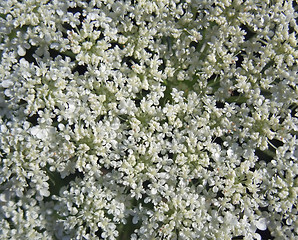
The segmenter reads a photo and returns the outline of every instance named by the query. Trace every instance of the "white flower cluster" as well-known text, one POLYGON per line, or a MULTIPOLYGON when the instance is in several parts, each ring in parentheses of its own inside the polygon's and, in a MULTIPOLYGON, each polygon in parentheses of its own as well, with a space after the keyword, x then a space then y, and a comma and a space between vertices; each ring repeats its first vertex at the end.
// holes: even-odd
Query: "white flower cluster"
POLYGON ((298 113, 298 47, 297 43, 298 25, 298 6, 296 0, 73 0, 1 0, 0 5, 0 235, 3 239, 183 239, 298 239, 297 201, 298 185, 298 113))

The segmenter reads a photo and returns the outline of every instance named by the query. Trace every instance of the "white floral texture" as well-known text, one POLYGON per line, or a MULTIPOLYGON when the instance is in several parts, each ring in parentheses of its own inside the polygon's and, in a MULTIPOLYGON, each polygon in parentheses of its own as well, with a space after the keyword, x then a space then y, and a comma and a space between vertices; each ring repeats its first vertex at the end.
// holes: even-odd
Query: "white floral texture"
POLYGON ((298 188, 297 139, 298 119, 297 60, 298 56, 297 35, 297 1, 267 0, 122 0, 23 0, 0 1, 0 236, 4 239, 223 239, 297 239, 297 198, 298 188))

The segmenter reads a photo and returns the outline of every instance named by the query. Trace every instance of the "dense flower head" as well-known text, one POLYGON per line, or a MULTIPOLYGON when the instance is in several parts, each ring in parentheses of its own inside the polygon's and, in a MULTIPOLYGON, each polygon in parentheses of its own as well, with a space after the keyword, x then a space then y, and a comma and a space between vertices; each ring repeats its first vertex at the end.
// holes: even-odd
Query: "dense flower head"
POLYGON ((9 0, 0 1, 0 236, 5 239, 228 239, 260 239, 265 237, 277 239, 296 239, 298 235, 297 203, 298 183, 298 116, 297 112, 298 90, 297 2, 293 0, 98 0, 9 0))

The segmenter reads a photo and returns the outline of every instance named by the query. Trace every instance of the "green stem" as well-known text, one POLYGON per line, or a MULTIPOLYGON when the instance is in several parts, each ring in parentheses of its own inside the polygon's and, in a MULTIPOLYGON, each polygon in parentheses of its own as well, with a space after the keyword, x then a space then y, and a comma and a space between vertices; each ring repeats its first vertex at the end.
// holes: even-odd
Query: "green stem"
POLYGON ((233 103, 234 102, 240 104, 247 102, 248 98, 243 96, 232 96, 227 99, 225 100, 229 103, 233 103))
POLYGON ((63 54, 70 57, 71 58, 75 59, 76 58, 76 54, 75 54, 71 51, 67 50, 61 53, 63 54))
MULTIPOLYGON (((119 237, 118 238, 119 240, 123 240, 130 239, 131 234, 133 233, 136 228, 137 225, 133 224, 132 220, 133 218, 133 216, 129 216, 126 224, 121 224, 118 229, 119 233, 119 237)), ((132 202, 132 207, 136 206, 138 201, 135 199, 133 199, 132 202)))

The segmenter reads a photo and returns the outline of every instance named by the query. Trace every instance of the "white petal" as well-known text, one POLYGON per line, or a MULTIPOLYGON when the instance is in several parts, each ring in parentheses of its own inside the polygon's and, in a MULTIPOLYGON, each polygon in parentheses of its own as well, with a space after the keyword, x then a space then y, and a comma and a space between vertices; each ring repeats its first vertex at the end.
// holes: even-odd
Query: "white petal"
POLYGON ((134 223, 132 224, 137 224, 139 220, 139 217, 135 215, 133 218, 132 222, 134 223))
POLYGON ((151 190, 151 194, 155 195, 156 193, 157 195, 157 189, 156 188, 152 188, 151 190))
POLYGON ((3 194, 0 194, 0 202, 7 202, 5 194, 1 193, 3 194))
POLYGON ((50 195, 50 191, 49 193, 48 189, 44 188, 40 190, 41 197, 42 196, 48 197, 50 195))
POLYGON ((0 131, 3 133, 6 133, 7 131, 7 127, 5 125, 1 125, 0 127, 0 131))
POLYGON ((10 89, 6 89, 4 92, 5 96, 10 97, 12 97, 13 96, 11 90, 10 89))
POLYGON ((42 130, 39 126, 35 126, 33 127, 32 127, 30 131, 32 135, 38 138, 38 139, 42 139, 46 137, 47 137, 47 130, 43 129, 42 130))
POLYGON ((231 157, 233 154, 233 150, 232 149, 228 149, 227 152, 228 157, 231 157))
POLYGON ((42 139, 46 138, 48 135, 48 131, 45 129, 41 129, 41 132, 40 130, 36 136, 37 138, 42 139))
POLYGON ((3 80, 1 84, 1 85, 3 88, 7 88, 13 85, 13 81, 9 80, 3 80))
POLYGON ((74 112, 76 108, 76 105, 73 103, 69 103, 68 105, 68 109, 70 112, 74 112))
POLYGON ((59 16, 61 16, 65 13, 60 9, 56 10, 56 11, 59 16))
POLYGON ((19 46, 18 47, 17 54, 20 56, 25 56, 26 52, 26 51, 23 47, 19 46))
POLYGON ((41 129, 37 126, 33 127, 32 127, 30 131, 32 135, 36 136, 37 134, 40 130, 41 129))
POLYGON ((256 240, 262 240, 261 236, 257 233, 256 232, 254 236, 256 240))
POLYGON ((256 227, 260 230, 263 231, 267 229, 267 220, 264 218, 259 219, 256 223, 256 227))

